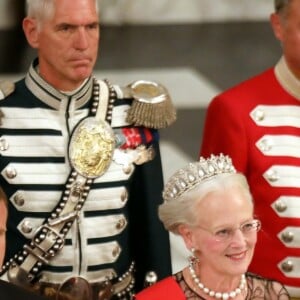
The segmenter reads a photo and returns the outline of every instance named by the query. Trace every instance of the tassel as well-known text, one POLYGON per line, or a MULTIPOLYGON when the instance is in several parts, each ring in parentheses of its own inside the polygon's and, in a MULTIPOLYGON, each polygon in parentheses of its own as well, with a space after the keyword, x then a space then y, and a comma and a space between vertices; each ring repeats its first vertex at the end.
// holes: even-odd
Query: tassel
POLYGON ((166 88, 162 85, 154 82, 140 80, 142 81, 137 81, 127 86, 127 90, 130 90, 129 94, 133 97, 133 101, 130 109, 129 109, 126 121, 137 126, 142 126, 155 129, 166 128, 176 120, 176 111, 174 107, 169 94, 166 88))

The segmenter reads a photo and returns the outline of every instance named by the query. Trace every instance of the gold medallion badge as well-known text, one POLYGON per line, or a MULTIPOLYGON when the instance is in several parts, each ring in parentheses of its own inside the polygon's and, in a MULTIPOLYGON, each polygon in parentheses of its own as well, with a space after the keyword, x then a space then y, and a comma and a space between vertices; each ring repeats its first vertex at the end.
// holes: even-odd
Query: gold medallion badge
POLYGON ((90 178, 95 178, 104 174, 108 168, 112 160, 113 153, 115 146, 115 138, 114 133, 110 126, 107 122, 90 117, 83 120, 74 131, 70 141, 69 154, 70 162, 77 172, 83 176, 90 178))

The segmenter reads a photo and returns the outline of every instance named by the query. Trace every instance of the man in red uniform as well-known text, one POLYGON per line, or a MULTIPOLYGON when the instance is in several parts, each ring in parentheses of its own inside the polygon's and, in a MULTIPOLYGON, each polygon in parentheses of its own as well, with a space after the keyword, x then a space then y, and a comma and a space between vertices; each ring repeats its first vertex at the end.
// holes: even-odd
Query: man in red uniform
POLYGON ((207 113, 202 145, 200 154, 206 157, 213 153, 217 154, 221 152, 232 157, 233 162, 237 169, 246 175, 255 200, 256 214, 261 221, 263 230, 259 235, 255 256, 250 268, 251 271, 280 281, 286 285, 292 297, 300 297, 300 101, 300 0, 275 0, 275 10, 270 19, 275 36, 281 42, 283 54, 276 66, 220 94, 210 103, 207 113))

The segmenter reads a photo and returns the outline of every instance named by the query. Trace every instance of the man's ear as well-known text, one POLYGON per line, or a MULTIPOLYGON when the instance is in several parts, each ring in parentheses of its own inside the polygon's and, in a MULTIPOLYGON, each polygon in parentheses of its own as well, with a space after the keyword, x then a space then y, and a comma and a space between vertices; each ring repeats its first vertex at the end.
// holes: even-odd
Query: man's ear
POLYGON ((189 226, 184 224, 180 224, 182 225, 179 225, 178 230, 179 233, 183 239, 187 249, 189 249, 189 250, 194 247, 193 238, 193 234, 189 226))
POLYGON ((22 24, 23 26, 23 30, 25 34, 27 40, 29 44, 32 48, 38 48, 39 44, 39 38, 38 25, 36 20, 32 18, 27 17, 25 18, 24 19, 22 24))
POLYGON ((282 17, 280 16, 276 13, 272 13, 270 17, 270 21, 275 37, 280 41, 282 41, 283 35, 283 30, 282 17))

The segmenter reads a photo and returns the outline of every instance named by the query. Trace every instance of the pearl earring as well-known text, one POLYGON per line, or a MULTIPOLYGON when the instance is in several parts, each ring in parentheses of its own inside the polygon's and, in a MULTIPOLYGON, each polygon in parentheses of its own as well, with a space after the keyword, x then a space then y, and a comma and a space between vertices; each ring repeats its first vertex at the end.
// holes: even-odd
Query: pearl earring
POLYGON ((198 257, 196 255, 196 250, 193 246, 190 250, 192 254, 188 259, 190 263, 191 261, 196 262, 194 261, 198 262, 199 261, 198 257))

